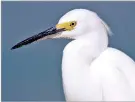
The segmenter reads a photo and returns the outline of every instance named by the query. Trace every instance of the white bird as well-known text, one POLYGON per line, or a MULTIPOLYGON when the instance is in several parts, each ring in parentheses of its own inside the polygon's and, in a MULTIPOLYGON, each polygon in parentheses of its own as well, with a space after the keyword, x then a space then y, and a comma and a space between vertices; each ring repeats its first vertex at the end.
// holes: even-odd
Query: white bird
POLYGON ((63 85, 66 101, 135 101, 135 62, 127 55, 121 51, 118 50, 110 47, 108 47, 108 36, 111 32, 111 31, 106 23, 94 12, 89 10, 83 9, 74 9, 65 14, 63 17, 61 17, 56 27, 47 30, 31 37, 19 43, 13 47, 11 48, 13 49, 17 48, 21 46, 35 41, 42 38, 68 38, 75 39, 70 42, 70 43, 66 45, 63 52, 62 67, 62 73, 63 85))

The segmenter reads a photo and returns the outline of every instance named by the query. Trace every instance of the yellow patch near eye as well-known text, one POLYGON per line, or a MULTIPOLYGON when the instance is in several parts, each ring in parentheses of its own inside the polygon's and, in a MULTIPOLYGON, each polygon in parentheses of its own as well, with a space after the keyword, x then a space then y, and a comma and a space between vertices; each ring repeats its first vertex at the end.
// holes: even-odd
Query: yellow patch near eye
POLYGON ((72 22, 67 22, 59 24, 56 25, 57 30, 58 29, 62 29, 63 28, 68 31, 69 31, 73 30, 77 23, 76 21, 70 21, 72 22))

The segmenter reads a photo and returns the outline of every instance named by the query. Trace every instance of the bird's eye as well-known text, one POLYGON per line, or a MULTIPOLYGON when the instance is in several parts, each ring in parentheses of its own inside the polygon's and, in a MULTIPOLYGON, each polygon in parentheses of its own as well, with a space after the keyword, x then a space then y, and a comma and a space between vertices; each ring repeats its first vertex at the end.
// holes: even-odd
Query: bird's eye
POLYGON ((76 24, 74 23, 74 22, 70 24, 72 25, 76 24))
POLYGON ((75 27, 76 26, 76 22, 74 21, 70 23, 71 28, 72 27, 75 27))

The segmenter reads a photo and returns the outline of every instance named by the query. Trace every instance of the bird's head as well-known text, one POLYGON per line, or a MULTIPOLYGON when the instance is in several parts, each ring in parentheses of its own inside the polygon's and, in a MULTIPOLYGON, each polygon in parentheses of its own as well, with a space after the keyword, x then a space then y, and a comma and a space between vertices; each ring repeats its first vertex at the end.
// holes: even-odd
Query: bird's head
POLYGON ((17 44, 10 49, 15 49, 21 47, 21 46, 29 44, 40 39, 55 38, 62 38, 79 39, 77 38, 82 37, 87 34, 91 32, 93 32, 101 28, 105 29, 106 31, 110 31, 108 26, 100 19, 96 13, 85 9, 76 9, 72 10, 68 12, 63 16, 60 19, 58 23, 58 24, 55 25, 55 27, 52 27, 38 34, 28 38, 17 44))

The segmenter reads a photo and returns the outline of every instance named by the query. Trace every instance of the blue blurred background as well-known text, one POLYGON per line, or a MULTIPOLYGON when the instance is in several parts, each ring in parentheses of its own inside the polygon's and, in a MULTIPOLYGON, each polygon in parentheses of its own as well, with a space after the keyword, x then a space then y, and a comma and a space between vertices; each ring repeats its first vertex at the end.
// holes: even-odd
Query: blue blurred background
POLYGON ((77 8, 83 8, 91 10, 97 12, 100 17, 110 26, 114 34, 114 35, 109 38, 110 42, 109 46, 117 48, 123 51, 135 60, 135 2, 82 2, 39 2, 8 2, 4 1, 6 2, 2 2, 2 100, 7 101, 26 101, 24 100, 31 101, 63 101, 65 100, 62 86, 61 67, 62 52, 65 46, 70 40, 62 39, 49 40, 45 40, 38 42, 32 44, 28 46, 25 46, 19 49, 11 51, 10 49, 13 45, 22 40, 46 29, 47 28, 56 24, 61 16, 70 10, 77 8))

